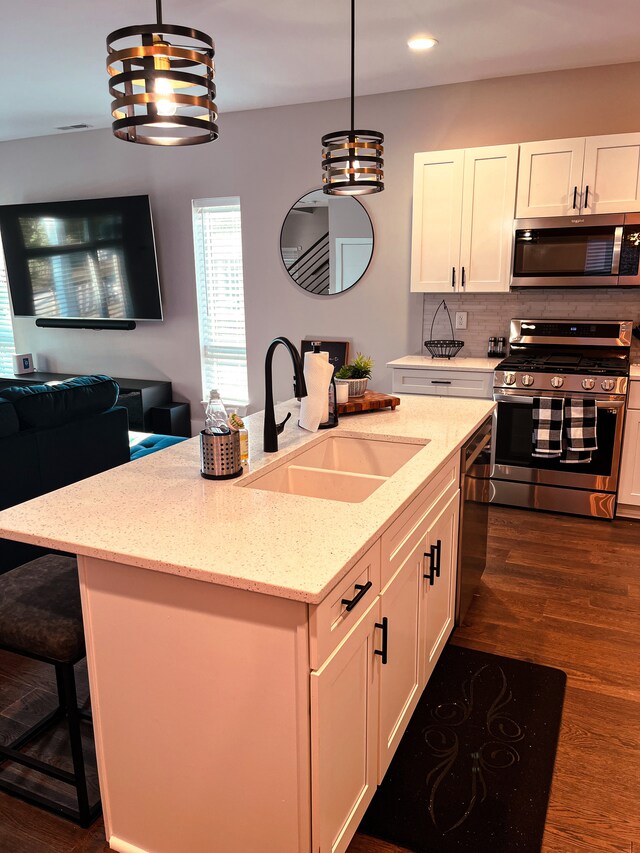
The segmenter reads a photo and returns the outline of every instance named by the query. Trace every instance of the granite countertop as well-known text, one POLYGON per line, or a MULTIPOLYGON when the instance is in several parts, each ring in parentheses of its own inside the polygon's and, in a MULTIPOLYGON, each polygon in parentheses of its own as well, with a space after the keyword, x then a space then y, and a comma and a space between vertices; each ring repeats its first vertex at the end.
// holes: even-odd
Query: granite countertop
POLYGON ((318 604, 325 595, 419 492, 424 482, 458 452, 462 444, 494 409, 493 401, 461 398, 434 398, 404 395, 398 409, 342 417, 338 429, 311 434, 296 427, 298 404, 295 400, 276 407, 277 421, 289 410, 294 413, 280 438, 280 450, 275 454, 262 453, 262 412, 246 418, 250 436, 250 472, 233 481, 211 481, 200 477, 199 436, 51 493, 0 512, 0 535, 65 551, 205 581, 318 604), (296 449, 338 434, 362 437, 386 438, 421 444, 427 439, 431 441, 361 504, 305 497, 242 487, 256 472, 274 467, 296 449))
POLYGON ((493 372, 503 357, 487 358, 469 358, 460 356, 449 359, 434 359, 429 356, 415 355, 409 355, 387 363, 386 367, 395 368, 407 367, 416 368, 447 370, 465 370, 485 372, 493 372))

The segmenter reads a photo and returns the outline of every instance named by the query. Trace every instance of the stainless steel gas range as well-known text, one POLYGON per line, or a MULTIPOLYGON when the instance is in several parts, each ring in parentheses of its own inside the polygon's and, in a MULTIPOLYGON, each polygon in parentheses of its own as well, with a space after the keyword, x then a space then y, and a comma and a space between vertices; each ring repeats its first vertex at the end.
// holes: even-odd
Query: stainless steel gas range
POLYGON ((491 502, 610 519, 614 517, 629 371, 632 322, 626 321, 518 320, 511 321, 509 356, 497 365, 494 375, 494 399, 498 403, 494 415, 491 461, 491 502), (588 462, 568 465, 563 458, 538 458, 533 455, 533 402, 535 397, 562 398, 566 400, 593 400, 595 404, 595 433, 597 445, 588 462))

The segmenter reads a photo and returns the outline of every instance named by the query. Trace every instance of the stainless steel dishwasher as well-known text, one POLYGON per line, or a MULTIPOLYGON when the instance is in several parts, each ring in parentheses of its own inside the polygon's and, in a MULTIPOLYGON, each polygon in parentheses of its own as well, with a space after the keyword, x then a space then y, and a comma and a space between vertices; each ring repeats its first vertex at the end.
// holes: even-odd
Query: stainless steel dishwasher
POLYGON ((488 418, 465 444, 461 452, 461 506, 460 510, 456 610, 456 625, 461 623, 472 601, 486 566, 489 511, 490 469, 490 455, 492 428, 492 419, 488 418))

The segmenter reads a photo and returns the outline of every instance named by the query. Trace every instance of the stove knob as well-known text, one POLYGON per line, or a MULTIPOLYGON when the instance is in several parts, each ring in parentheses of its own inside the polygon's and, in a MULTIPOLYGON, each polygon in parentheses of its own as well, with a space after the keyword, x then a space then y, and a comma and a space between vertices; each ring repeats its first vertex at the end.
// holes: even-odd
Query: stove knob
POLYGON ((526 387, 532 386, 534 383, 534 378, 532 375, 528 374, 524 374, 521 379, 522 385, 526 387))
POLYGON ((595 384, 595 379, 588 377, 589 378, 584 378, 582 381, 582 387, 586 390, 591 390, 594 388, 595 384))
POLYGON ((564 383, 564 376, 555 376, 551 378, 550 383, 553 388, 557 389, 562 387, 564 383))
POLYGON ((615 389, 616 384, 614 379, 604 379, 601 383, 602 390, 609 392, 615 389))
POLYGON ((516 376, 514 372, 506 372, 504 375, 504 383, 507 385, 512 385, 514 384, 516 380, 516 376))

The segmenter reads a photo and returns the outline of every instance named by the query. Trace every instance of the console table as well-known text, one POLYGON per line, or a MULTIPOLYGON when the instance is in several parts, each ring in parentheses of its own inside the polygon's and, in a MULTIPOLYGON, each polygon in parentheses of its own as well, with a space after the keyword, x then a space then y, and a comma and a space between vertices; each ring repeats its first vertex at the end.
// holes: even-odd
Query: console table
MULTIPOLYGON (((112 377, 119 385, 119 394, 117 404, 125 407, 128 411, 130 429, 139 431, 189 437, 191 436, 189 403, 172 403, 172 387, 169 381, 146 380, 112 377)), ((65 381, 81 374, 65 374, 42 372, 35 372, 14 376, 0 376, 0 393, 3 388, 65 381)))

